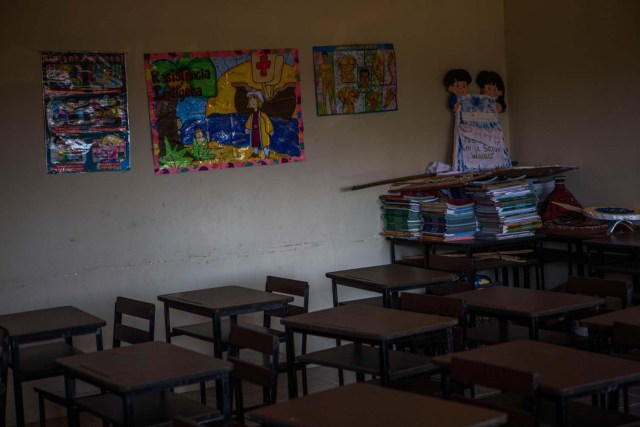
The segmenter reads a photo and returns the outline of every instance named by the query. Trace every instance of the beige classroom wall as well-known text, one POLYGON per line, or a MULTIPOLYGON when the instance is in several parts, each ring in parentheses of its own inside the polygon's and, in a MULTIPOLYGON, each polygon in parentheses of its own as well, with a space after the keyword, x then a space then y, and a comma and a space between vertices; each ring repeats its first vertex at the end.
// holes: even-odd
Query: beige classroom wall
MULTIPOLYGON (((109 320, 104 342, 109 346, 112 309, 117 294, 152 301, 162 293, 232 284, 263 288, 266 275, 279 275, 310 282, 312 310, 331 305, 330 281, 325 277, 326 271, 388 263, 388 247, 381 235, 378 195, 387 191, 388 185, 356 191, 341 191, 356 184, 419 173, 433 160, 450 162, 451 113, 446 108, 447 94, 441 82, 447 69, 465 67, 474 75, 482 69, 493 69, 505 75, 503 0, 327 1, 188 0, 184 1, 0 0, 0 118, 4 158, 0 172, 2 187, 0 239, 0 314, 70 304, 109 320), (294 164, 222 170, 166 176, 154 176, 143 58, 149 52, 234 50, 293 46, 299 49, 306 161, 294 164), (90 50, 126 52, 130 122, 132 167, 130 172, 46 175, 40 56, 42 51, 90 50), (399 110, 395 112, 331 117, 316 117, 313 77, 312 46, 393 42, 397 58, 399 110)), ((29 420, 34 420, 37 413, 31 385, 25 385, 29 420)), ((164 336, 162 310, 158 310, 158 340, 164 336)), ((91 350, 91 339, 78 342, 91 350)))
POLYGON ((640 50, 640 2, 636 0, 506 0, 505 7, 506 47, 512 155, 523 164, 566 164, 578 166, 578 170, 567 174, 567 186, 584 206, 616 205, 640 208, 640 50))

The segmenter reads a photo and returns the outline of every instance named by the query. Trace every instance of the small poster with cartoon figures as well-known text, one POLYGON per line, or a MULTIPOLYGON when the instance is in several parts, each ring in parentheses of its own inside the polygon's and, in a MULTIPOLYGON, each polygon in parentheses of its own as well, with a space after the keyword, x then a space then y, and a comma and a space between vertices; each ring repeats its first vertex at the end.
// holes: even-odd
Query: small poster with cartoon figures
POLYGON ((169 53, 144 54, 151 127, 155 174, 164 174, 201 171, 212 169, 291 163, 305 160, 301 106, 298 54, 296 48, 209 52, 169 53))
POLYGON ((45 121, 45 136, 47 172, 51 174, 64 173, 130 170, 128 114, 124 53, 70 52, 42 52, 42 63, 45 121))
POLYGON ((393 111, 397 110, 397 79, 395 55, 393 44, 373 44, 371 45, 350 45, 313 47, 313 54, 317 112, 318 116, 375 112, 393 111))

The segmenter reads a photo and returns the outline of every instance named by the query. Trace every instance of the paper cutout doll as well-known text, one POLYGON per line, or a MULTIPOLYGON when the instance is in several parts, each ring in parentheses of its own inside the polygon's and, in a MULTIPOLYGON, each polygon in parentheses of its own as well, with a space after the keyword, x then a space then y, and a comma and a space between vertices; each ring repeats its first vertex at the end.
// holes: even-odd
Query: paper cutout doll
POLYGON ((505 87, 503 80, 497 72, 491 71, 482 71, 477 74, 476 81, 477 85, 481 88, 481 94, 489 96, 496 100, 496 111, 500 113, 504 112, 507 107, 504 99, 505 87))
POLYGON ((451 94, 449 98, 449 107, 451 111, 456 112, 460 107, 459 98, 468 94, 468 86, 472 81, 471 76, 467 70, 463 69, 454 69, 449 71, 448 71, 443 80, 444 85, 451 94))

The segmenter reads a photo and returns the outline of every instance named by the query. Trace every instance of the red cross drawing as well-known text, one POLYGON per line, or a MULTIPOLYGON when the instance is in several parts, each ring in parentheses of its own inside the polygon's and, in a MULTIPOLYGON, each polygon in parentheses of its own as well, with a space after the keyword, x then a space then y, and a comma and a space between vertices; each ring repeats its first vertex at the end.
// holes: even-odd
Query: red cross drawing
POLYGON ((267 76, 267 71, 271 65, 271 61, 268 60, 268 56, 266 54, 262 54, 260 57, 260 61, 256 64, 256 68, 260 70, 260 75, 263 76, 267 76))

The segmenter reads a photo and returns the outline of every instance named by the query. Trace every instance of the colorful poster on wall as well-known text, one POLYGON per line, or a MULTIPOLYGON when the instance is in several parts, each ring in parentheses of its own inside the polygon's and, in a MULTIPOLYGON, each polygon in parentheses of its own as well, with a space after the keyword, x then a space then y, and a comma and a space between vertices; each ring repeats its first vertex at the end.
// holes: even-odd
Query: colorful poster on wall
POLYGON ((145 64, 151 125, 155 174, 162 174, 199 171, 212 169, 288 163, 305 160, 297 48, 235 51, 145 54, 145 64))
POLYGON ((70 52, 42 52, 43 87, 45 118, 46 161, 48 174, 130 170, 130 150, 124 53, 70 52))
POLYGON ((453 156, 454 170, 465 172, 477 172, 502 167, 511 167, 512 165, 504 139, 503 131, 501 125, 499 115, 496 111, 496 100, 491 96, 472 94, 457 97, 461 107, 456 111, 454 118, 454 148, 453 156))
POLYGON ((313 54, 315 77, 317 112, 318 116, 391 111, 397 110, 397 79, 395 55, 393 44, 373 44, 371 45, 353 45, 313 47, 313 54))

